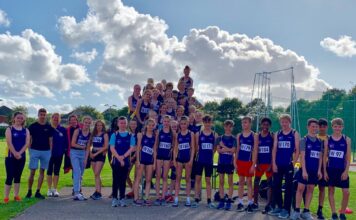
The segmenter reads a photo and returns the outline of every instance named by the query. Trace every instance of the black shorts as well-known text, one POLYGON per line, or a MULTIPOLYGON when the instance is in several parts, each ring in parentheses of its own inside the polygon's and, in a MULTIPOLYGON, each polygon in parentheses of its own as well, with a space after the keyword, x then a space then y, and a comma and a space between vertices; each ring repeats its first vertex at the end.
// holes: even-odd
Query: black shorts
POLYGON ((91 162, 103 162, 104 163, 106 159, 106 156, 102 153, 100 154, 99 154, 92 159, 91 158, 91 162))
POLYGON ((341 180, 342 173, 345 171, 343 169, 327 168, 328 177, 329 177, 328 185, 332 187, 343 188, 349 188, 349 177, 345 180, 341 180))
POLYGON ((196 166, 197 162, 195 157, 193 160, 191 172, 191 178, 194 182, 195 179, 196 173, 196 168, 197 164, 196 166))
POLYGON ((217 172, 220 174, 229 174, 227 175, 233 174, 234 170, 235 169, 233 164, 218 164, 217 168, 217 172))
POLYGON ((306 185, 316 185, 318 182, 318 176, 317 171, 315 172, 309 172, 308 175, 308 180, 305 180, 302 175, 302 169, 299 169, 297 173, 296 174, 296 178, 299 184, 300 183, 306 185))
POLYGON ((156 159, 158 160, 169 161, 171 160, 171 156, 170 155, 166 156, 161 155, 157 155, 156 159))
POLYGON ((197 162, 195 166, 195 170, 196 172, 195 174, 199 176, 202 176, 203 172, 203 169, 205 173, 205 177, 211 177, 211 176, 213 172, 213 164, 204 164, 197 162))
POLYGON ((152 161, 140 161, 140 164, 145 165, 153 165, 154 162, 152 161))
POLYGON ((55 176, 59 176, 61 166, 63 158, 63 156, 51 156, 49 163, 48 169, 47 170, 47 174, 48 176, 52 176, 53 173, 55 176))
POLYGON ((176 161, 183 164, 188 163, 189 163, 190 159, 190 158, 183 159, 181 158, 177 158, 176 161))
MULTIPOLYGON (((328 185, 328 184, 324 177, 324 172, 322 172, 322 178, 319 180, 318 181, 317 185, 320 187, 327 187, 328 185)), ((324 170, 322 165, 321 170, 323 171, 324 170)))
POLYGON ((318 180, 317 186, 318 185, 320 187, 327 187, 328 185, 327 181, 324 179, 324 174, 322 178, 323 179, 318 180))
POLYGON ((173 167, 171 167, 171 172, 170 179, 172 180, 176 180, 176 169, 173 165, 173 167))
MULTIPOLYGON (((105 158, 106 160, 105 155, 106 154, 102 153, 97 155, 92 159, 91 158, 91 162, 95 162, 93 163, 97 162, 101 162, 105 163, 105 158)), ((92 149, 92 153, 94 154, 98 151, 93 150, 92 149)))

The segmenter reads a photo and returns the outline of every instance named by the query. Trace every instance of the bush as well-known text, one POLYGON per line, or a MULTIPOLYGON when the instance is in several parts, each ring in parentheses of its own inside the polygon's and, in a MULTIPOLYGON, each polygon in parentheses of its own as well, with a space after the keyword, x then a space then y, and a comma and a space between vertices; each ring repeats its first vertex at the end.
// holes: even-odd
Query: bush
POLYGON ((7 127, 0 127, 0 138, 4 138, 5 136, 5 132, 7 127))

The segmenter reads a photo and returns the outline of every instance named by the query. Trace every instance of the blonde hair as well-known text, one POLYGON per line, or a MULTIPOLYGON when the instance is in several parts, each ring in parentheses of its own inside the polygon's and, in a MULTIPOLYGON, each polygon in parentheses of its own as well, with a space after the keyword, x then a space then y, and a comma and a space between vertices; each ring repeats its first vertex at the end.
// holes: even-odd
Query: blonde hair
POLYGON ((25 126, 26 120, 26 115, 22 112, 16 112, 13 114, 12 121, 12 125, 16 124, 15 123, 15 117, 19 116, 17 115, 22 115, 24 119, 23 123, 20 125, 25 126))
POLYGON ((292 120, 292 119, 290 115, 288 114, 281 114, 279 118, 279 120, 285 119, 289 121, 291 124, 292 120))
POLYGON ((344 124, 344 122, 342 118, 334 118, 331 122, 332 126, 337 125, 343 126, 344 124))
POLYGON ((154 84, 154 79, 152 78, 148 78, 147 80, 147 84, 154 84))
POLYGON ((54 127, 54 125, 53 120, 54 116, 58 116, 59 120, 58 119, 58 124, 60 124, 61 119, 61 115, 58 113, 53 113, 51 117, 51 126, 54 127))
POLYGON ((155 120, 151 118, 147 119, 147 121, 145 123, 144 129, 142 130, 144 130, 144 134, 148 133, 147 132, 147 127, 150 122, 152 122, 154 125, 155 127, 156 123, 155 120))
POLYGON ((182 105, 178 105, 177 110, 183 110, 184 112, 185 108, 183 105, 182 105))
POLYGON ((252 117, 248 116, 243 116, 245 117, 242 117, 241 121, 248 120, 250 124, 252 121, 252 117))
POLYGON ((89 120, 92 121, 92 117, 87 115, 85 116, 83 116, 82 121, 83 123, 85 120, 89 120))
POLYGON ((195 113, 196 111, 196 107, 194 105, 190 105, 189 108, 189 113, 195 113))

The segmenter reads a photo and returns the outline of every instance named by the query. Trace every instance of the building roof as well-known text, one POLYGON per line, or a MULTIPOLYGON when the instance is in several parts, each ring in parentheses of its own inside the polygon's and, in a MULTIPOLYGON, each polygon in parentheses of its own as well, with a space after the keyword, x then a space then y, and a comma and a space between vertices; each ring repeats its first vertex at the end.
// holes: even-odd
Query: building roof
POLYGON ((12 114, 13 112, 14 111, 10 108, 6 106, 1 106, 0 109, 0 115, 8 116, 12 114))

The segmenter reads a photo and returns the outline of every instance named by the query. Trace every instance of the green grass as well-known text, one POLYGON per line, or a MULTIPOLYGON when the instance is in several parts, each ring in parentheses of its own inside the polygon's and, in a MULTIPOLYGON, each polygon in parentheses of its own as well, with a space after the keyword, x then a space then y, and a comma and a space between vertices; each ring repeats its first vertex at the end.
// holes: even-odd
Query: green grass
MULTIPOLYGON (((1 197, 0 206, 0 219, 8 219, 16 216, 23 212, 27 208, 34 204, 39 200, 35 199, 24 199, 22 203, 17 203, 12 201, 8 204, 3 204, 4 185, 5 179, 5 168, 4 161, 5 143, 3 139, 0 139, 0 199, 1 197)), ((112 177, 111 174, 111 170, 109 164, 106 162, 102 172, 102 177, 103 185, 108 187, 111 186, 112 177)), ((21 181, 20 194, 23 199, 27 192, 27 179, 29 175, 28 163, 27 162, 23 173, 21 181)), ((64 175, 62 169, 61 171, 59 185, 59 189, 68 186, 72 186, 71 174, 64 175)), ((94 176, 91 170, 87 169, 85 173, 83 180, 84 186, 94 186, 94 176)), ((356 190, 354 183, 356 182, 356 173, 350 173, 350 187, 351 197, 349 201, 353 201, 356 190)), ((316 188, 313 199, 311 207, 312 212, 316 211, 318 203, 318 189, 316 188)), ((327 198, 324 205, 324 211, 326 216, 330 218, 330 211, 327 198)), ((340 190, 337 190, 336 195, 336 200, 339 204, 341 200, 340 190)), ((350 202, 349 206, 352 210, 356 211, 356 203, 350 202)), ((45 180, 42 189, 43 194, 47 192, 47 185, 45 180)), ((33 189, 34 191, 37 184, 37 173, 36 176, 33 189)), ((349 215, 349 219, 356 219, 356 215, 354 214, 350 216, 349 215)), ((234 174, 234 183, 238 180, 237 174, 234 174)), ((237 187, 235 186, 234 194, 237 195, 237 187)), ((14 198, 12 192, 10 195, 10 199, 14 198)), ((205 183, 203 180, 203 187, 205 187, 205 183)), ((226 178, 225 184, 226 186, 227 180, 226 178)), ((218 177, 217 179, 217 186, 218 184, 218 177)), ((131 175, 132 177, 133 173, 132 171, 131 175)))

